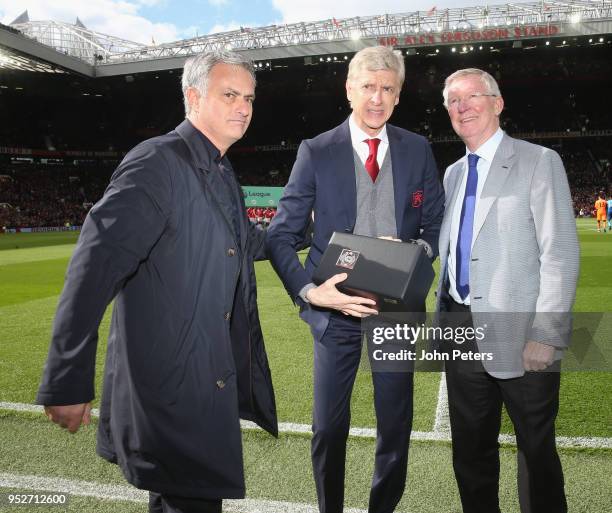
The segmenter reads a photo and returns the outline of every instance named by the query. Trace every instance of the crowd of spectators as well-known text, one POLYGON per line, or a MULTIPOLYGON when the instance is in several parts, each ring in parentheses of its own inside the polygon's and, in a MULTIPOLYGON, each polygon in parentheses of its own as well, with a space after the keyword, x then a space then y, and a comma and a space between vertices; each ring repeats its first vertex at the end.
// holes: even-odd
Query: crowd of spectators
MULTIPOLYGON (((26 148, 64 155, 64 165, 14 164, 6 154, 0 160, 0 227, 80 225, 90 205, 100 197, 116 163, 69 166, 65 151, 112 152, 118 158, 141 140, 172 130, 184 117, 177 69, 151 73, 91 79, 70 74, 16 73, 4 75, 0 98, 0 109, 10 122, 0 124, 0 147, 26 148)), ((486 69, 498 79, 506 102, 501 124, 510 135, 519 134, 558 151, 564 159, 573 193, 575 210, 590 213, 598 190, 610 193, 612 153, 609 136, 593 137, 593 131, 612 129, 608 116, 612 109, 612 45, 573 40, 561 48, 559 40, 546 47, 541 41, 529 50, 498 44, 495 50, 475 45, 464 53, 460 44, 453 55, 447 46, 440 50, 420 48, 417 54, 406 57, 406 82, 391 122, 429 138, 441 172, 466 150, 453 134, 441 96, 444 78, 460 67, 478 67, 486 69)), ((229 156, 241 184, 255 186, 285 186, 301 140, 317 135, 341 122, 351 113, 344 90, 348 60, 339 55, 336 60, 320 62, 318 58, 277 60, 257 73, 257 97, 253 120, 245 137, 230 149, 229 156)))
POLYGON ((595 202, 600 191, 604 191, 606 198, 612 197, 612 152, 609 146, 611 140, 610 139, 586 139, 566 140, 556 148, 559 152, 563 160, 568 176, 572 193, 575 215, 579 217, 581 209, 584 216, 592 216, 595 202))
POLYGON ((0 227, 9 228, 64 226, 80 226, 91 205, 100 198, 108 181, 109 175, 106 168, 96 169, 26 164, 15 166, 0 166, 0 227))
MULTIPOLYGON (((95 166, 23 164, 17 165, 0 164, 0 227, 12 228, 81 225, 89 208, 101 197, 116 163, 101 163, 95 166)), ((541 144, 551 147, 561 155, 565 165, 573 197, 575 213, 577 217, 581 209, 585 215, 591 215, 598 192, 602 190, 612 198, 612 152, 608 138, 575 138, 565 139, 536 140, 541 144)), ((280 150, 230 153, 230 158, 241 185, 256 186, 285 186, 296 154, 295 149, 280 150)), ((459 142, 434 143, 432 147, 442 176, 447 166, 453 162, 466 150, 459 142)), ((260 223, 265 224, 266 215, 259 216, 253 209, 250 213, 253 218, 261 217, 260 223)))
MULTIPOLYGON (((390 122, 427 136, 433 141, 454 136, 441 96, 444 78, 457 69, 464 67, 480 67, 488 70, 498 79, 505 98, 503 125, 509 132, 543 132, 590 131, 610 128, 609 113, 612 109, 612 45, 571 44, 560 49, 557 42, 546 48, 540 40, 537 47, 529 50, 498 45, 494 52, 474 45, 473 51, 450 53, 449 47, 441 47, 438 54, 432 49, 421 48, 418 55, 405 56, 406 78, 400 101, 390 122)), ((90 78, 70 74, 18 73, 1 78, 5 88, 0 89, 0 110, 11 123, 0 124, 0 145, 62 151, 78 149, 125 152, 142 140, 172 130, 184 117, 179 79, 180 69, 123 76, 90 78)), ((257 73, 257 95, 253 120, 245 138, 235 145, 236 149, 271 144, 295 144, 339 124, 350 112, 344 88, 349 56, 338 55, 336 60, 321 62, 315 56, 307 62, 302 58, 276 60, 257 73)))

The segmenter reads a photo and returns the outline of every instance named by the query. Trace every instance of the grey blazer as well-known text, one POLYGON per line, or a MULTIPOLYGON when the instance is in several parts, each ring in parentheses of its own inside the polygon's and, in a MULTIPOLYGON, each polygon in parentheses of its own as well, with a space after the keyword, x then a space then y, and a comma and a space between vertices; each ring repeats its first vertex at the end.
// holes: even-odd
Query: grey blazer
MULTIPOLYGON (((559 347, 556 357, 560 358, 563 350, 569 343, 571 327, 570 314, 574 300, 579 270, 579 247, 569 187, 563 164, 558 154, 550 149, 504 135, 493 161, 474 215, 474 238, 470 267, 470 286, 471 310, 475 326, 485 326, 485 337, 477 342, 479 351, 493 353, 493 361, 483 361, 486 371, 495 377, 509 378, 523 375, 522 351, 528 339, 559 347)), ((463 175, 466 171, 465 159, 460 159, 446 169, 444 180, 446 208, 439 239, 440 267, 436 311, 444 311, 448 299, 447 272, 451 219, 463 175)))

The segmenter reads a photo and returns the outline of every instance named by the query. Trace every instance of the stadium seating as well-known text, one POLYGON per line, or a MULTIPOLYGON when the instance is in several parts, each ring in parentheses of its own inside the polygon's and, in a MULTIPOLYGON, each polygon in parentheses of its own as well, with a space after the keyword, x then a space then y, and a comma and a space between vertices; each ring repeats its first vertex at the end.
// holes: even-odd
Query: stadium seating
MULTIPOLYGON (((0 227, 80 225, 89 205, 98 199, 121 155, 142 140, 169 131, 184 118, 178 70, 133 75, 92 79, 67 73, 55 74, 8 71, 1 77, 0 109, 11 122, 0 124, 0 227), (84 161, 74 159, 74 151, 98 153, 84 161), (23 160, 24 147, 30 156, 23 160)), ((507 105, 501 121, 507 131, 556 149, 564 159, 572 187, 576 212, 583 208, 590 212, 596 191, 610 187, 612 155, 609 114, 612 110, 612 46, 604 45, 573 44, 561 47, 546 47, 541 43, 533 49, 505 47, 492 51, 486 47, 451 54, 447 46, 438 54, 422 48, 418 54, 406 56, 406 80, 401 99, 391 122, 429 137, 441 172, 465 151, 453 133, 440 97, 444 78, 460 67, 482 67, 492 73, 499 82, 507 105)), ((331 128, 346 118, 350 111, 343 87, 348 65, 343 55, 334 60, 307 65, 299 58, 274 61, 272 68, 259 72, 254 118, 246 136, 230 150, 230 158, 242 184, 280 186, 286 184, 299 142, 331 128)))

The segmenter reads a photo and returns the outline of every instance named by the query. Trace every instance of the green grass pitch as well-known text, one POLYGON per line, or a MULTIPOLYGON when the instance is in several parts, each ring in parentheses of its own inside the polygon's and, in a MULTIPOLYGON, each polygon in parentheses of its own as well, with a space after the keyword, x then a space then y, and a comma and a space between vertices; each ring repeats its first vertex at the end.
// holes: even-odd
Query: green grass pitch
MULTIPOLYGON (((68 261, 78 235, 74 233, 0 235, 0 402, 33 403, 48 345, 54 312, 68 261)), ((94 456, 94 428, 89 428, 74 436, 69 436, 50 424, 43 416, 0 410, 0 473, 27 474, 119 484, 125 483, 116 468, 94 456)), ((268 262, 256 263, 261 319, 275 385, 280 421, 309 424, 312 398, 312 338, 268 262)), ((308 436, 286 434, 275 440, 257 432, 245 432, 244 437, 248 493, 251 498, 316 503, 310 468, 308 436)), ((562 375, 561 406, 557 426, 558 436, 581 437, 612 437, 612 372, 569 372, 562 375)), ((418 442, 412 446, 407 491, 398 511, 448 513, 460 510, 448 443, 418 442)), ((612 302, 612 233, 597 234, 592 220, 578 220, 578 227, 581 244, 581 272, 575 310, 582 312, 604 312, 612 302)), ((566 472, 566 483, 571 511, 589 512, 612 511, 608 477, 612 471, 612 452, 605 450, 564 450, 561 454, 566 472)), ((347 506, 366 508, 375 441, 366 439, 350 439, 347 469, 347 506)), ((416 373, 414 430, 430 432, 433 428, 440 375, 436 373, 416 373)), ((352 400, 352 427, 375 427, 371 380, 369 372, 359 372, 352 400)), ((505 446, 501 451, 503 476, 500 493, 504 511, 518 511, 514 477, 515 448, 505 446)), ((146 511, 146 505, 104 501, 92 498, 74 498, 69 510, 83 512, 146 511)), ((109 317, 108 311, 100 328, 97 386, 99 390, 109 317)), ((511 424, 504 418, 503 431, 511 433, 511 424)), ((433 294, 429 294, 428 311, 433 309, 433 294)), ((30 511, 44 511, 38 506, 30 511)), ((31 509, 19 508, 22 513, 31 509)))

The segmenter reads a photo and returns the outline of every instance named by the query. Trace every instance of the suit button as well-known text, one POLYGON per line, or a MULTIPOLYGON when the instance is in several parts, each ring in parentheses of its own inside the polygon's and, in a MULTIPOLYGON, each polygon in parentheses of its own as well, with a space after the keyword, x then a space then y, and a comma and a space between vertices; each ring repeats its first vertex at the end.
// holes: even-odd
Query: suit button
POLYGON ((218 380, 216 383, 216 384, 219 389, 223 389, 225 386, 225 382, 222 380, 218 380))
POLYGON ((225 320, 230 320, 231 315, 230 312, 225 312, 224 317, 225 320))
POLYGON ((235 254, 235 249, 233 248, 229 248, 227 251, 227 255, 230 257, 234 256, 235 254))

